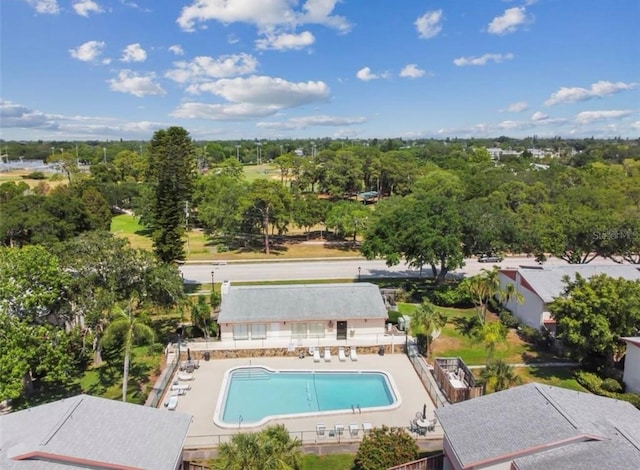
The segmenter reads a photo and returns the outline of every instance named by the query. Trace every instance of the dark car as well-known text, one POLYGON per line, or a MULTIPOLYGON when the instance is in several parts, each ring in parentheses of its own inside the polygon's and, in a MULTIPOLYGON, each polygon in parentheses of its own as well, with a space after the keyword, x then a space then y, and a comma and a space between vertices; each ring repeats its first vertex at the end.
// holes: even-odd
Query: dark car
POLYGON ((499 255, 488 255, 484 254, 480 256, 479 256, 477 260, 481 263, 499 263, 503 261, 503 257, 499 255))

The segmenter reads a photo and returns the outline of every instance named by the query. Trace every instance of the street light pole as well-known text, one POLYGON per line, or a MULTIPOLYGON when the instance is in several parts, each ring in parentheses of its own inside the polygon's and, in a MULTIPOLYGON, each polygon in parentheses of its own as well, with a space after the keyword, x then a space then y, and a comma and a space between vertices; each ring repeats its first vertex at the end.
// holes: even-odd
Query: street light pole
POLYGON ((239 153, 240 145, 236 145, 236 157, 239 162, 240 160, 239 153))
POLYGON ((358 281, 362 280, 361 279, 361 268, 362 267, 358 266, 358 281))
POLYGON ((215 272, 213 271, 211 271, 211 291, 214 292, 215 276, 215 272))
POLYGON ((103 163, 106 164, 106 149, 107 151, 106 147, 103 147, 103 163))

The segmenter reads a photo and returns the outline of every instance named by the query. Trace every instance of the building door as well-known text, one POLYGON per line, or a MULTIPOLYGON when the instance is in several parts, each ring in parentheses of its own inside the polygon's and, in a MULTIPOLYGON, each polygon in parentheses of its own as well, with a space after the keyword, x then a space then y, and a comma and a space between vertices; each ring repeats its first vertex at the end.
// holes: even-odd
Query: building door
POLYGON ((337 329, 336 327, 337 334, 336 338, 339 340, 343 339, 347 340, 347 321, 337 321, 337 329))

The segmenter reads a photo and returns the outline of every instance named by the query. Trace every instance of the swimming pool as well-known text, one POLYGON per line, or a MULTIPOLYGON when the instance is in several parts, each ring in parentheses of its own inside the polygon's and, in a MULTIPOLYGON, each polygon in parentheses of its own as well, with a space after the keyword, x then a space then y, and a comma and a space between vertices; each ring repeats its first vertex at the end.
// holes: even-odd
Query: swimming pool
POLYGON ((275 370, 260 366, 234 368, 226 372, 214 417, 215 423, 222 427, 257 426, 271 419, 297 417, 357 410, 365 411, 390 409, 399 406, 399 396, 390 376, 380 371, 321 371, 299 370, 275 370))

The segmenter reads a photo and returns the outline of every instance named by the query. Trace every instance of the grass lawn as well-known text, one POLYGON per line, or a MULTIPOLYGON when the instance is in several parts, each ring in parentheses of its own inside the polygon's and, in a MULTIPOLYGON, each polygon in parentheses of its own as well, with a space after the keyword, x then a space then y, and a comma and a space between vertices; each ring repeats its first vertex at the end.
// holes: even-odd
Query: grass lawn
MULTIPOLYGON (((353 257, 361 256, 358 249, 354 249, 349 243, 344 244, 326 243, 316 241, 308 242, 297 240, 291 240, 282 245, 274 246, 268 256, 258 248, 219 252, 216 245, 209 241, 201 230, 191 230, 185 238, 185 251, 187 255, 187 260, 246 260, 261 259, 282 260, 306 258, 320 258, 353 257)), ((111 230, 116 236, 126 238, 130 241, 132 248, 152 250, 152 243, 149 231, 139 223, 136 217, 123 213, 112 218, 111 230)))
POLYGON ((523 383, 537 382, 564 388, 589 393, 589 391, 580 385, 575 378, 574 373, 579 370, 578 368, 562 367, 530 367, 528 368, 516 368, 515 371, 521 379, 523 383))
POLYGON ((353 467, 355 455, 347 454, 333 454, 320 456, 308 454, 304 456, 302 462, 301 470, 349 470, 353 467))
MULTIPOLYGON (((442 330, 441 334, 432 344, 432 357, 460 357, 468 365, 481 365, 485 364, 487 356, 484 346, 463 333, 461 327, 456 324, 456 319, 469 319, 476 315, 476 308, 463 309, 436 307, 448 317, 448 323, 442 330)), ((494 358, 504 359, 507 363, 516 363, 554 360, 553 356, 548 353, 539 351, 519 337, 514 330, 510 330, 505 343, 499 346, 494 353, 494 358)), ((417 308, 418 304, 398 303, 399 310, 402 314, 411 315, 417 308)), ((498 321, 497 317, 490 315, 487 321, 498 321)))

